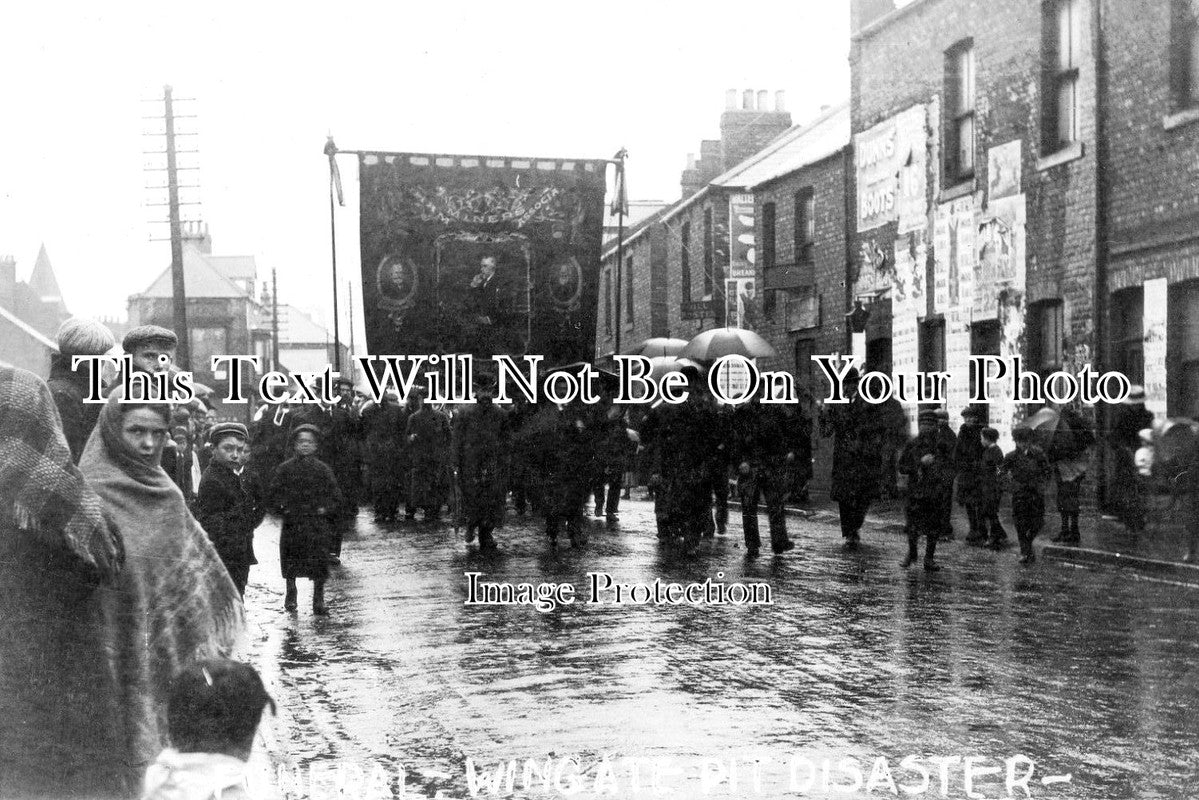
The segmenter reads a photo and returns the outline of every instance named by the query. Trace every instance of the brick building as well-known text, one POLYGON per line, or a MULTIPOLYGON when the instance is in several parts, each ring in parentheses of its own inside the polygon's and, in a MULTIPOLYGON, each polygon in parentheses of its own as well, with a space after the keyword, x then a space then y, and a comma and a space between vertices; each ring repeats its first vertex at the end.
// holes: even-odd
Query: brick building
MULTIPOLYGON (((1096 35, 1095 0, 916 0, 898 9, 877 0, 855 0, 851 55, 851 112, 854 135, 854 257, 849 270, 851 296, 871 312, 858 356, 889 351, 895 371, 940 369, 953 372, 947 404, 955 427, 969 395, 966 368, 970 354, 1021 355, 1035 371, 1060 366, 1072 371, 1097 361, 1102 297, 1097 281, 1096 35)), ((996 390, 989 421, 1006 436, 1023 413, 996 390)))

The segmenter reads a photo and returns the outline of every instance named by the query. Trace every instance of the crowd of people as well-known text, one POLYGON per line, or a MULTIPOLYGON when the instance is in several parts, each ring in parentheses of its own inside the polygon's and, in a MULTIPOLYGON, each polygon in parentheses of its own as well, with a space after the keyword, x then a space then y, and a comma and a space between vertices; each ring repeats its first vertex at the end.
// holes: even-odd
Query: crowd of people
MULTIPOLYGON (((498 550, 496 535, 509 513, 541 515, 548 546, 585 547, 588 511, 617 529, 621 501, 632 485, 645 485, 653 501, 658 539, 688 555, 705 538, 727 534, 730 493, 739 500, 746 558, 760 556, 759 509, 765 505, 771 551, 779 555, 793 548, 784 505, 804 497, 812 474, 814 429, 833 443, 830 497, 838 505, 845 550, 858 550, 868 509, 880 495, 893 490, 905 498, 908 551, 901 566, 916 564, 922 537, 924 570, 937 571, 936 544, 954 537, 951 521, 954 498, 967 510, 967 543, 1002 550, 1009 540, 998 514, 1007 494, 1022 564, 1034 561, 1032 542, 1044 525, 1046 487, 1054 484, 1063 544, 1079 543, 1080 494, 1097 444, 1112 448, 1113 508, 1132 532, 1144 527, 1146 454, 1142 435, 1153 419, 1136 398, 1114 410, 1103 443, 1079 409, 1053 409, 1047 426, 1020 424, 1013 430, 1014 449, 1004 454, 981 409, 967 408, 955 434, 943 409, 922 409, 912 438, 893 405, 868 403, 856 390, 857 372, 846 378, 848 403, 803 406, 755 401, 731 407, 712 398, 701 366, 683 366, 691 397, 684 403, 646 407, 615 404, 614 387, 601 380, 599 404, 496 404, 494 375, 478 374, 475 403, 447 409, 428 404, 421 390, 368 402, 342 379, 334 402, 264 406, 250 425, 222 420, 203 403, 180 407, 159 398, 127 398, 115 387, 103 404, 85 403, 91 368, 71 369, 71 356, 105 354, 116 347, 115 337, 99 324, 71 319, 59 330, 58 351, 46 380, 21 370, 0 366, 0 697, 0 796, 135 797, 144 777, 148 791, 167 791, 176 772, 196 769, 234 778, 268 698, 255 674, 226 659, 239 646, 256 529, 271 511, 281 518, 280 557, 287 612, 298 609, 298 579, 311 580, 313 613, 328 614, 325 584, 363 505, 381 525, 425 524, 448 515, 483 554, 498 550), (202 722, 228 712, 223 694, 250 699, 232 734, 222 739, 202 722)), ((130 370, 158 374, 172 369, 177 337, 167 329, 143 325, 122 341, 130 370)), ((1199 496, 1194 459, 1176 462, 1174 488, 1182 495, 1199 496)), ((1188 515, 1192 557, 1199 529, 1188 515)))

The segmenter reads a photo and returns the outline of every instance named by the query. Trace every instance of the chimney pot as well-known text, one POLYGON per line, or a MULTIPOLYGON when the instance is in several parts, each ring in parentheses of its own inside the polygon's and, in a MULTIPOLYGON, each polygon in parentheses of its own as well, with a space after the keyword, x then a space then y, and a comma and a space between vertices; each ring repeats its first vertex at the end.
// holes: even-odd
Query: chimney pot
POLYGON ((737 89, 728 89, 726 92, 726 110, 735 110, 737 102, 737 89))
POLYGON ((768 111, 768 90, 759 90, 757 93, 757 100, 756 109, 759 111, 768 111))
POLYGON ((746 89, 743 93, 742 109, 747 110, 754 110, 754 91, 751 89, 746 89))
POLYGON ((775 91, 775 112, 782 112, 786 110, 785 103, 785 91, 781 90, 775 91))

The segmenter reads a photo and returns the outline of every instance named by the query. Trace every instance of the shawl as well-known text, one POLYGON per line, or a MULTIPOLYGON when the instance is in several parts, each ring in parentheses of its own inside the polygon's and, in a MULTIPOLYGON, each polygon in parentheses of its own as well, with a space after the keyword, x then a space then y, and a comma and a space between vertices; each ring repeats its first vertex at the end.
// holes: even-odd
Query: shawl
POLYGON ((143 458, 123 442, 120 431, 125 409, 115 393, 105 406, 81 459, 80 468, 104 503, 105 511, 121 529, 125 541, 126 565, 115 585, 99 588, 96 599, 101 613, 99 637, 116 681, 121 718, 111 722, 123 731, 120 752, 108 754, 108 759, 124 772, 127 794, 134 797, 145 769, 164 747, 167 739, 166 706, 172 676, 180 667, 197 658, 229 657, 241 642, 243 615, 239 594, 204 531, 188 511, 183 496, 160 465, 160 451, 143 458))
POLYGON ((109 580, 119 571, 123 558, 120 538, 104 519, 99 498, 88 487, 74 463, 60 426, 59 415, 48 386, 33 374, 16 368, 0 368, 0 496, 0 515, 4 515, 4 530, 12 530, 34 539, 76 566, 84 577, 94 580, 109 580))

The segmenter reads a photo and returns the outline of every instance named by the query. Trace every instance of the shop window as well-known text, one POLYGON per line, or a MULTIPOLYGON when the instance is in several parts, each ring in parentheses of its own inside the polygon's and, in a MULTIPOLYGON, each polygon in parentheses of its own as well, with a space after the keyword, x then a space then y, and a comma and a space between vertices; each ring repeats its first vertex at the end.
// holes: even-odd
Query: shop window
POLYGON ((1143 358, 1143 291, 1141 287, 1135 287, 1112 294, 1111 319, 1112 360, 1114 368, 1123 373, 1133 384, 1142 384, 1144 379, 1143 358))
POLYGON ((1168 413, 1172 416, 1196 417, 1199 413, 1199 281, 1193 280, 1171 286, 1169 290, 1167 312, 1167 383, 1168 413), (1176 380, 1170 380, 1170 373, 1178 376, 1176 380))
POLYGON ((1051 368, 1060 368, 1064 360, 1063 346, 1064 332, 1063 328, 1064 320, 1063 305, 1061 300, 1056 299, 1037 302, 1030 307, 1027 322, 1028 367, 1038 372, 1051 368))
POLYGON ((1191 0, 1173 0, 1170 39, 1170 73, 1172 98, 1176 111, 1199 105, 1199 7, 1191 0))
POLYGON ((1043 5, 1043 67, 1042 152, 1053 153, 1078 140, 1078 91, 1083 31, 1080 0, 1051 0, 1043 5))
POLYGON ((946 72, 945 87, 948 109, 951 116, 947 124, 945 153, 946 165, 946 181, 951 184, 972 178, 975 170, 975 65, 973 41, 968 39, 957 44, 946 53, 946 72))

